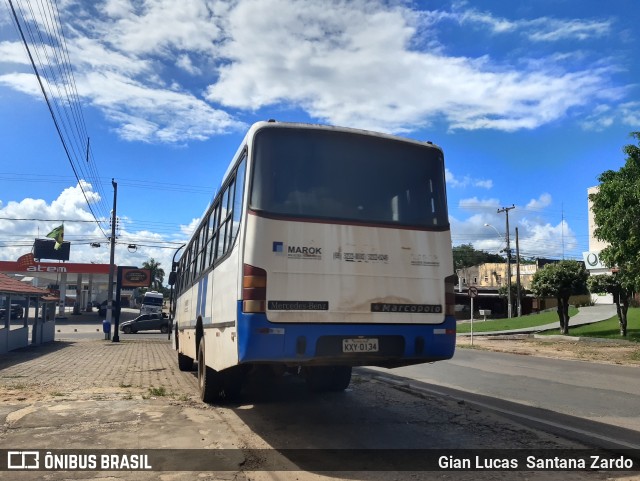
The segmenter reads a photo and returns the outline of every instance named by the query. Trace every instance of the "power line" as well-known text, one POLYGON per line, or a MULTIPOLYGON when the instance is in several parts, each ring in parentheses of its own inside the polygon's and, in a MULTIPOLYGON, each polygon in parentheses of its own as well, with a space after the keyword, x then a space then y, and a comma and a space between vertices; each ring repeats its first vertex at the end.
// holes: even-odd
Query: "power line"
MULTIPOLYGON (((88 139, 78 93, 70 62, 69 55, 57 5, 50 2, 37 4, 38 13, 35 12, 31 2, 25 2, 30 16, 28 21, 25 10, 19 5, 16 9, 12 0, 7 0, 16 27, 21 38, 65 153, 89 209, 103 235, 107 237, 98 218, 106 218, 107 209, 98 201, 95 208, 102 211, 100 215, 96 214, 87 194, 84 182, 96 183, 97 170, 90 160, 88 146, 84 156, 84 139, 88 139), (91 170, 87 171, 84 163, 88 163, 91 170)), ((99 196, 104 203, 104 195, 99 196)))

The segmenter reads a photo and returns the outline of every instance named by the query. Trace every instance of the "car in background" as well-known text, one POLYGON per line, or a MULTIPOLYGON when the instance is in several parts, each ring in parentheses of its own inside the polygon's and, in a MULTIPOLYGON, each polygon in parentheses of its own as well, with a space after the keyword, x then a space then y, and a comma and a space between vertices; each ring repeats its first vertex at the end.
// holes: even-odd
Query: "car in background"
POLYGON ((120 331, 126 334, 135 333, 141 331, 158 330, 162 333, 168 333, 169 329, 169 319, 161 314, 143 314, 131 320, 122 322, 120 325, 120 331))
MULTIPOLYGON (((10 315, 11 319, 22 319, 24 316, 24 309, 22 305, 18 304, 10 304, 10 315)), ((5 318, 7 309, 5 305, 0 307, 0 318, 5 318)))
POLYGON ((101 318, 106 316, 107 308, 107 300, 106 300, 97 305, 98 310, 98 314, 101 318))

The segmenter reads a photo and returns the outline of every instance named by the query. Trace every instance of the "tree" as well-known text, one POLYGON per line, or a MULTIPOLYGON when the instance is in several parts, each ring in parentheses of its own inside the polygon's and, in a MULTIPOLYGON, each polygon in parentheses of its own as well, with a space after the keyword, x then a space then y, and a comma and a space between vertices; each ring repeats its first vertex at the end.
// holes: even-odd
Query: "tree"
POLYGON ((607 293, 612 294, 614 301, 616 305, 620 328, 620 336, 627 336, 627 314, 632 293, 629 289, 624 286, 617 272, 610 275, 593 275, 588 278, 588 288, 593 293, 607 293))
POLYGON ((632 293, 640 288, 640 217, 640 132, 632 132, 631 136, 639 142, 638 146, 631 144, 624 147, 623 151, 627 156, 625 165, 617 171, 607 170, 600 175, 598 192, 589 195, 596 227, 593 235, 598 239, 607 242, 608 246, 600 252, 599 257, 604 264, 617 270, 616 277, 620 286, 619 301, 622 305, 622 309, 618 308, 618 314, 622 336, 626 335, 626 312, 632 293))
POLYGON ((587 283, 588 274, 582 262, 567 260, 556 263, 548 264, 543 268, 535 273, 532 279, 531 290, 537 297, 552 297, 556 298, 558 305, 557 309, 560 325, 560 330, 562 334, 568 334, 569 330, 569 299, 571 295, 588 294, 587 283))
POLYGON ((504 263, 505 259, 499 255, 495 254, 491 254, 484 251, 475 249, 472 244, 462 244, 452 248, 454 264, 454 271, 481 264, 490 262, 493 263, 504 263))
POLYGON ((149 261, 145 261, 142 265, 142 269, 149 269, 150 273, 151 281, 151 287, 157 290, 161 287, 164 280, 165 272, 161 267, 161 263, 156 261, 152 257, 149 261))

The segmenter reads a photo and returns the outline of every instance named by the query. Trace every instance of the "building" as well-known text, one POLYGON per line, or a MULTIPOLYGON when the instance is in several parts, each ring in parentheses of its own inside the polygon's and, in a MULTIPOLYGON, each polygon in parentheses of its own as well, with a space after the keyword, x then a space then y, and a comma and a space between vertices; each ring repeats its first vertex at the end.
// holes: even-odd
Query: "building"
MULTIPOLYGON (((583 253, 583 259, 586 267, 590 275, 611 275, 611 269, 607 268, 600 260, 599 254, 608 244, 596 238, 594 234, 596 226, 591 201, 588 199, 588 220, 589 242, 589 251, 583 253)), ((592 294, 591 297, 592 302, 600 304, 613 304, 613 294, 592 294)), ((596 186, 587 189, 587 199, 590 194, 597 193, 599 188, 596 186)))

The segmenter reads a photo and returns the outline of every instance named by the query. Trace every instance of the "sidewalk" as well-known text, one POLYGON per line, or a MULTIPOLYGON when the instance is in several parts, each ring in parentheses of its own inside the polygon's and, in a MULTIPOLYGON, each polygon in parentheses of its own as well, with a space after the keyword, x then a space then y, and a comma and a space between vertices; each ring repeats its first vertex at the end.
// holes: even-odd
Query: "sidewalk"
MULTIPOLYGON (((590 324, 608 319, 617 314, 615 304, 607 305, 603 304, 579 308, 578 314, 570 318, 569 323, 569 327, 575 327, 581 325, 590 324)), ((474 336, 505 335, 503 334, 533 334, 545 331, 559 328, 559 321, 549 324, 517 329, 500 331, 478 332, 473 333, 474 336)), ((470 336, 472 333, 458 333, 457 336, 470 336)), ((475 320, 473 322, 484 322, 475 320)))

